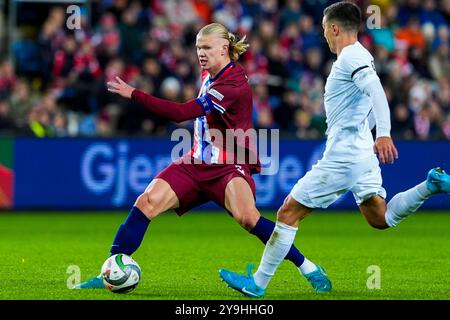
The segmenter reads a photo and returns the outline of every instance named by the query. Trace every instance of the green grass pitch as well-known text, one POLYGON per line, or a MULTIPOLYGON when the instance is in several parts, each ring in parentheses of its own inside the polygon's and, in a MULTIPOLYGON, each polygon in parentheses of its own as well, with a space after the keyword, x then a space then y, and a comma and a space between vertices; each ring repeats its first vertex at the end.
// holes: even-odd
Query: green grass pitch
MULTIPOLYGON (((69 213, 18 213, 0 212, 0 251, 3 257, 0 261, 0 299, 71 299, 171 299, 207 299, 232 300, 245 298, 222 283, 217 273, 221 267, 244 273, 246 262, 253 261, 257 266, 264 248, 259 240, 242 229, 225 212, 191 212, 180 218, 173 213, 166 213, 151 222, 143 243, 133 256, 142 268, 142 281, 134 292, 127 294, 114 294, 104 290, 68 290, 67 283, 76 272, 70 266, 79 266, 82 281, 98 273, 103 262, 107 258, 110 246, 118 226, 125 220, 126 213, 73 212, 69 213)), ((421 211, 402 222, 396 229, 381 231, 370 228, 359 213, 316 212, 302 222, 295 243, 308 258, 324 267, 332 280, 334 287, 332 293, 323 295, 315 294, 310 286, 289 261, 282 262, 268 288, 265 299, 275 300, 356 299, 450 299, 450 213, 421 211), (380 289, 368 289, 367 282, 372 273, 368 273, 368 267, 374 265, 380 268, 380 289)), ((264 216, 274 219, 275 214, 266 212, 264 216)))

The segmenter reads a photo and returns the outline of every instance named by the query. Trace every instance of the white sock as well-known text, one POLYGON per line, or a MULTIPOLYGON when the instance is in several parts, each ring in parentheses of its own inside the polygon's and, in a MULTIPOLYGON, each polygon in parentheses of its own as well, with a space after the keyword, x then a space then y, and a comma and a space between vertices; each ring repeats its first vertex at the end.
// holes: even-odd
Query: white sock
POLYGON ((387 210, 385 215, 385 219, 388 226, 393 227, 395 226, 418 209, 432 194, 426 186, 426 181, 423 182, 408 190, 397 194, 391 199, 387 205, 387 210))
POLYGON ((256 284, 260 287, 266 288, 271 278, 274 274, 279 264, 282 262, 289 251, 294 241, 296 234, 298 228, 293 227, 277 221, 274 229, 270 238, 266 244, 264 252, 258 269, 253 276, 256 284))
POLYGON ((316 264, 310 261, 309 261, 305 256, 304 261, 300 267, 298 267, 298 268, 303 275, 305 275, 312 272, 316 270, 317 268, 316 264))

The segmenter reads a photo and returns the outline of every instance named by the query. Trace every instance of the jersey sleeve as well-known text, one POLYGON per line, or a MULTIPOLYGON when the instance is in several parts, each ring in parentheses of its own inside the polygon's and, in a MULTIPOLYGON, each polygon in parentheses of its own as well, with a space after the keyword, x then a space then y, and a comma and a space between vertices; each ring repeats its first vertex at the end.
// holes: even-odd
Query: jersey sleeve
POLYGON ((390 112, 387 99, 379 78, 374 67, 373 61, 368 58, 361 58, 355 55, 347 55, 343 62, 347 73, 352 81, 358 88, 363 93, 370 97, 372 104, 372 109, 369 115, 369 124, 371 127, 376 126, 376 133, 377 137, 384 136, 390 136, 390 131, 391 127, 390 120, 390 112))
POLYGON ((238 99, 240 94, 239 88, 236 85, 224 83, 213 86, 204 94, 196 99, 197 103, 201 105, 206 115, 212 112, 219 112, 222 114, 231 108, 238 99))
POLYGON ((375 69, 374 64, 373 58, 365 57, 361 57, 354 53, 347 55, 343 57, 342 65, 344 70, 350 81, 354 82, 357 87, 362 91, 373 81, 380 81, 375 69))
POLYGON ((179 123, 188 120, 194 119, 200 116, 204 116, 204 109, 199 106, 197 101, 193 100, 190 100, 184 103, 179 103, 171 101, 165 99, 161 99, 145 93, 139 90, 135 89, 132 93, 131 97, 132 101, 136 102, 142 105, 152 112, 160 116, 170 120, 179 123))

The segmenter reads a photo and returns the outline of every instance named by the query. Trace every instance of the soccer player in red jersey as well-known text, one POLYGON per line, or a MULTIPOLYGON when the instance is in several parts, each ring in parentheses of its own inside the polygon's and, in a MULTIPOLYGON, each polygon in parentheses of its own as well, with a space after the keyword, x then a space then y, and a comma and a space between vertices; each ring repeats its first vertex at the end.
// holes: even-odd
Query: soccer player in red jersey
MULTIPOLYGON (((198 33, 196 43, 198 59, 202 70, 202 84, 198 97, 184 103, 178 103, 154 97, 132 87, 119 78, 107 83, 109 91, 130 99, 162 117, 177 122, 195 119, 194 144, 190 152, 172 163, 154 178, 143 193, 138 197, 125 222, 119 227, 110 251, 111 255, 120 253, 131 255, 137 250, 141 243, 150 221, 165 211, 172 209, 179 215, 209 201, 213 201, 225 209, 244 228, 266 243, 275 227, 275 223, 261 216, 255 205, 255 183, 251 175, 260 172, 260 165, 256 155, 256 145, 237 135, 234 140, 238 145, 230 149, 219 139, 212 139, 212 131, 220 132, 223 138, 227 136, 226 130, 233 129, 243 132, 253 128, 252 121, 252 92, 243 68, 236 62, 241 54, 245 52, 248 46, 245 42, 245 37, 239 40, 222 25, 217 23, 212 23, 202 28, 198 33), (237 150, 245 150, 246 162, 239 162, 237 150)), ((316 265, 304 257, 293 244, 286 258, 294 263, 301 274, 306 275, 317 269, 316 265)), ((89 288, 104 287, 101 277, 95 277, 77 286, 79 288, 89 288)))

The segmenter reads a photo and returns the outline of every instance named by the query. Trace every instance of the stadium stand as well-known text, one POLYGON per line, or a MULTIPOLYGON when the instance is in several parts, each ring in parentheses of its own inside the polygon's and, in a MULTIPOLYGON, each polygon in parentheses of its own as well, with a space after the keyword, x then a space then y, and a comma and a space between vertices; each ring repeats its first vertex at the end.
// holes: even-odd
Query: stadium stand
MULTIPOLYGON (((153 115, 146 110, 108 92, 104 84, 117 75, 134 86, 154 95, 177 101, 184 101, 197 95, 200 77, 194 42, 197 31, 205 24, 215 21, 225 24, 231 31, 246 36, 252 47, 240 60, 246 69, 253 88, 254 102, 254 123, 256 128, 280 128, 282 135, 304 139, 323 138, 326 127, 323 105, 323 94, 325 81, 334 58, 323 39, 321 23, 323 8, 335 1, 288 0, 284 1, 230 0, 198 0, 108 1, 91 1, 88 10, 82 10, 81 28, 73 30, 67 28, 66 4, 31 4, 20 1, 17 13, 17 35, 9 53, 3 55, 0 64, 0 134, 42 137, 103 136, 164 136, 177 126, 153 115)), ((379 0, 375 1, 357 1, 363 11, 370 5, 375 4, 381 8, 380 28, 369 28, 365 23, 361 27, 360 42, 371 51, 376 59, 375 63, 389 100, 392 117, 392 133, 395 139, 419 139, 423 140, 450 139, 450 0, 408 0, 400 1, 379 0)), ((2 23, 6 26, 11 16, 4 7, 2 23)), ((190 129, 190 122, 179 125, 190 129)))

